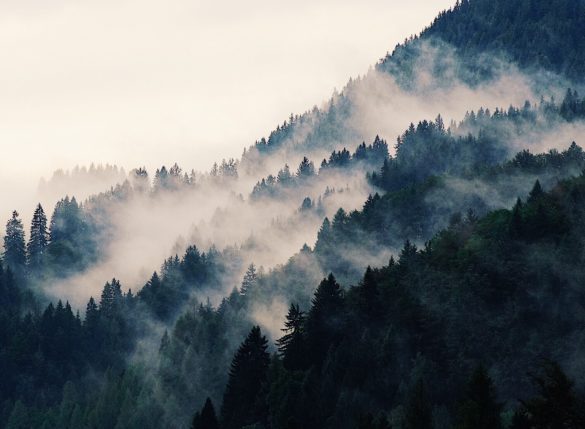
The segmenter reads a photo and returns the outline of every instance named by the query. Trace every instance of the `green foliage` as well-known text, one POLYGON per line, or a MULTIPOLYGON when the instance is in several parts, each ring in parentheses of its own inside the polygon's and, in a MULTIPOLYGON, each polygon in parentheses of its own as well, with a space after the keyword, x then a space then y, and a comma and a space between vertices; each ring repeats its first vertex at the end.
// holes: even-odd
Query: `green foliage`
POLYGON ((30 236, 27 246, 27 258, 28 268, 33 271, 38 271, 43 266, 46 249, 49 243, 49 234, 47 226, 47 218, 41 205, 42 204, 38 204, 34 212, 31 223, 30 236))
MULTIPOLYGON (((377 135, 372 144, 368 145, 364 142, 358 146, 352 155, 345 147, 340 151, 333 151, 328 159, 323 159, 318 173, 320 177, 326 177, 329 172, 352 169, 358 167, 370 169, 375 168, 379 168, 388 157, 388 144, 377 135)), ((251 196, 255 200, 266 197, 277 198, 282 198, 289 194, 286 192, 294 188, 302 185, 306 180, 311 178, 316 175, 313 163, 305 156, 297 170, 297 174, 293 176, 290 172, 288 165, 281 169, 276 176, 270 175, 266 178, 262 178, 254 187, 251 196)))
POLYGON ((557 363, 546 359, 541 365, 537 373, 532 374, 532 380, 537 389, 537 396, 522 403, 519 414, 525 418, 516 417, 515 425, 528 424, 530 428, 541 429, 548 428, 553 429, 585 427, 585 400, 577 396, 572 382, 568 378, 557 363))
POLYGON ((566 76, 571 79, 582 80, 585 73, 585 59, 583 55, 585 48, 585 39, 581 30, 585 25, 585 2, 581 0, 527 1, 462 0, 457 2, 456 6, 438 16, 430 27, 421 34, 421 39, 438 38, 454 46, 464 58, 474 57, 482 53, 496 54, 501 53, 521 66, 530 69, 543 68, 566 76))
POLYGON ((56 204, 50 223, 50 241, 47 248, 48 267, 53 275, 63 276, 85 268, 97 259, 97 253, 95 239, 95 230, 87 212, 84 211, 82 206, 78 204, 75 198, 66 197, 56 204))
POLYGON ((497 429, 502 427, 500 415, 502 407, 497 401, 497 396, 491 379, 483 366, 479 366, 473 373, 468 383, 465 393, 465 398, 460 402, 456 428, 459 429, 497 429))
POLYGON ((4 262, 15 271, 22 272, 26 263, 26 253, 25 244, 24 229, 18 213, 15 210, 12 214, 12 218, 6 223, 6 233, 4 237, 4 262))
MULTIPOLYGON (((332 275, 322 281, 316 291, 306 318, 301 317, 299 308, 291 305, 285 324, 285 335, 277 344, 288 344, 268 372, 269 420, 274 427, 351 428, 377 424, 371 417, 382 413, 392 417, 391 421, 404 427, 502 428, 501 415, 505 403, 509 407, 519 397, 525 397, 532 389, 525 372, 538 356, 545 355, 570 365, 580 359, 580 352, 568 345, 582 334, 583 302, 579 286, 585 279, 585 272, 579 268, 584 261, 573 251, 583 247, 584 228, 581 221, 585 211, 585 177, 580 176, 559 183, 550 193, 538 188, 526 202, 518 202, 512 210, 497 210, 481 218, 471 211, 453 222, 420 250, 411 242, 406 242, 397 260, 380 269, 368 268, 358 285, 343 291, 332 275), (304 365, 290 365, 297 350, 289 346, 296 333, 300 345, 306 348, 309 359, 304 365), (564 266, 563 275, 556 269, 564 266)), ((549 400, 535 399, 524 402, 535 407, 530 413, 525 406, 513 418, 516 426, 547 409, 549 400)), ((574 410, 579 401, 573 391, 566 389, 561 396, 564 409, 574 410)), ((334 223, 340 226, 347 222, 345 213, 338 213, 334 223)), ((320 235, 330 234, 331 226, 325 223, 320 235)))
POLYGON ((207 253, 199 251, 196 246, 192 245, 186 249, 185 253, 181 259, 176 255, 165 260, 161 270, 161 276, 155 271, 150 279, 137 294, 138 301, 144 305, 160 320, 167 321, 175 315, 189 300, 190 294, 195 290, 200 291, 219 283, 223 280, 222 276, 228 263, 237 268, 239 262, 237 256, 227 251, 220 253, 212 247, 207 253))
POLYGON ((201 411, 195 414, 192 424, 191 429, 220 429, 215 410, 210 398, 207 398, 205 403, 201 411))
POLYGON ((306 345, 306 341, 304 329, 305 323, 305 313, 301 311, 298 305, 291 304, 289 308, 283 330, 284 334, 276 343, 280 354, 283 358, 283 364, 289 370, 302 369, 305 367, 307 350, 306 345))
MULTIPOLYGON (((584 151, 574 143, 567 150, 535 155, 525 150, 512 157, 507 142, 518 135, 584 119, 585 100, 570 88, 560 104, 544 100, 537 106, 469 112, 461 123, 446 127, 442 117, 412 125, 397 140, 395 156, 389 157, 387 143, 377 136, 371 145, 360 144, 352 155, 346 148, 332 151, 317 173, 324 179, 349 169, 379 169, 368 178, 378 189, 357 212, 340 211, 323 223, 313 252, 307 245, 286 264, 264 275, 250 265, 242 283, 217 308, 197 303, 192 294, 217 294, 216 285, 239 284, 225 272, 242 270, 239 252, 187 248, 185 255, 169 257, 135 297, 114 278, 104 288, 98 303, 91 297, 83 319, 66 303, 31 299, 28 281, 67 276, 89 267, 98 258, 103 202, 122 201, 134 192, 157 194, 185 189, 196 182, 177 165, 156 170, 151 190, 146 169, 133 171, 134 190, 128 182, 81 204, 67 197, 57 203, 49 227, 41 205, 34 212, 28 246, 16 212, 8 223, 4 246, 5 269, 0 267, 0 427, 118 428, 185 427, 193 415, 193 407, 205 404, 192 421, 194 428, 219 428, 213 405, 222 399, 221 418, 224 429, 248 427, 369 429, 451 427, 500 428, 500 413, 505 408, 514 428, 584 427, 581 367, 585 301, 580 285, 584 284, 585 176, 569 178, 585 168, 584 151), (270 358, 268 341, 252 323, 258 307, 282 301, 299 302, 289 308, 277 354, 270 358), (130 362, 152 340, 150 326, 163 334, 153 368, 144 369, 130 362), (387 266, 363 270, 370 258, 401 248, 387 266), (538 356, 548 356, 561 364, 548 363, 530 380, 525 371, 538 356), (527 398, 534 387, 537 394, 512 411, 516 398, 527 398), (466 384, 465 378, 481 361, 487 366, 478 368, 466 384), (486 189, 496 194, 498 201, 480 194, 486 189), (560 367, 569 368, 574 385, 560 367), (478 182, 486 187, 469 191, 478 182)), ((583 75, 583 1, 519 2, 464 0, 442 15, 419 39, 413 39, 378 66, 409 87, 426 45, 441 55, 451 52, 440 40, 451 43, 461 61, 454 75, 473 85, 495 77, 499 66, 482 61, 482 54, 498 52, 527 69, 538 66, 580 81, 583 75)), ((359 137, 346 120, 352 112, 353 82, 325 108, 290 118, 243 157, 242 165, 250 169, 259 158, 293 141, 299 130, 309 130, 302 143, 307 152, 359 137)), ((283 197, 316 180, 315 166, 306 156, 294 174, 287 165, 255 186, 252 197, 283 197)), ((210 180, 235 180, 240 164, 233 159, 214 166, 210 180)), ((449 85, 449 54, 431 64, 438 85, 449 85)), ((312 211, 318 214, 321 201, 310 195, 303 203, 303 217, 312 211)))
POLYGON ((236 353, 230 367, 229 377, 224 396, 221 412, 222 428, 227 429, 238 429, 244 426, 264 422, 268 416, 265 401, 261 396, 263 385, 266 382, 270 357, 267 351, 267 339, 262 336, 259 326, 254 326, 236 353))
POLYGON ((432 409, 426 396, 424 384, 422 380, 418 380, 409 396, 406 406, 405 417, 403 427, 406 429, 432 429, 432 409))

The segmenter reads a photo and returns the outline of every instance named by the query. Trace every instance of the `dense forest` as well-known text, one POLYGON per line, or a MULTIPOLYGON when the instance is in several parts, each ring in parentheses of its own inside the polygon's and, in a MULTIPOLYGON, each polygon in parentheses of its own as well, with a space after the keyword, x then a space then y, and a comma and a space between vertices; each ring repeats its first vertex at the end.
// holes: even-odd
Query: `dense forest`
POLYGON ((207 172, 185 171, 177 163, 148 172, 144 166, 128 171, 109 165, 57 172, 39 187, 45 193, 59 193, 52 207, 38 203, 27 217, 15 211, 6 220, 0 265, 0 428, 128 429, 133 428, 245 429, 572 429, 585 428, 585 252, 585 153, 581 146, 585 128, 585 99, 580 94, 585 63, 585 5, 584 1, 463 0, 441 14, 420 35, 406 40, 364 77, 351 81, 324 106, 290 118, 245 151, 241 159, 223 159, 207 172), (371 82, 389 78, 412 98, 428 96, 415 77, 427 52, 434 51, 428 86, 463 86, 474 90, 495 81, 505 61, 534 77, 534 87, 549 81, 540 92, 528 91, 521 105, 474 107, 454 120, 450 111, 407 123, 396 138, 371 129, 367 136, 354 125, 364 111, 358 97, 371 82), (148 262, 131 265, 143 256, 148 262))

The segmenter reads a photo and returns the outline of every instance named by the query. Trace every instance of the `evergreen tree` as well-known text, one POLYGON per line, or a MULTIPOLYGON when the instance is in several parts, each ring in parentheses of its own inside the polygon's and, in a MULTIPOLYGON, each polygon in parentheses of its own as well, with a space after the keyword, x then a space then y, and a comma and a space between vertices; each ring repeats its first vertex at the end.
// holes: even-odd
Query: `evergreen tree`
POLYGON ((11 219, 6 223, 6 234, 4 238, 4 262, 16 271, 20 271, 24 266, 26 262, 25 239, 23 226, 17 211, 13 211, 11 219))
POLYGON ((493 383, 483 366, 479 366, 474 372, 468 384, 464 399, 459 407, 457 429, 497 429, 501 427, 500 413, 502 407, 497 401, 493 383))
POLYGON ((383 310, 380 306, 379 293, 377 283, 374 274, 374 270, 368 265, 364 277, 356 291, 357 297, 357 305, 361 315, 363 315, 368 321, 379 322, 379 318, 382 314, 383 310))
POLYGON ((245 273, 242 282, 240 289, 240 294, 245 295, 256 285, 258 278, 257 271, 254 263, 250 264, 245 273))
POLYGON ((44 254, 49 242, 49 235, 47 227, 47 218, 41 204, 39 203, 34 212, 31 224, 29 241, 27 245, 28 263, 29 268, 34 269, 38 269, 42 263, 44 254))
POLYGON ((538 392, 537 396, 523 403, 522 412, 528 419, 532 428, 539 429, 548 429, 581 428, 585 427, 585 402, 577 396, 572 382, 557 363, 549 360, 545 360, 536 374, 531 375, 534 384, 538 392))
POLYGON ((285 186, 291 182, 293 178, 289 168, 288 164, 285 164, 284 168, 279 171, 277 175, 277 179, 278 183, 283 185, 284 186, 285 186))
POLYGON ((536 180, 536 181, 532 189, 529 194, 528 202, 532 202, 537 200, 540 196, 542 196, 544 192, 541 185, 539 180, 536 180))
POLYGON ((318 252, 323 252, 328 250, 330 243, 332 239, 332 228, 331 223, 326 216, 322 225, 317 235, 317 241, 314 249, 318 252))
POLYGON ((381 415, 376 419, 372 414, 369 413, 364 416, 360 417, 358 424, 357 429, 391 429, 390 423, 388 421, 385 415, 381 415))
POLYGON ((97 330, 98 324, 99 312, 98 307, 93 297, 90 297, 86 307, 86 311, 85 315, 84 326, 88 332, 93 332, 97 330))
POLYGON ((510 225, 510 235, 515 238, 521 236, 523 224, 522 213, 523 204, 520 198, 518 198, 516 203, 513 208, 511 220, 510 225))
POLYGON ((312 306, 309 312, 306 325, 308 354, 314 364, 320 365, 325 358, 329 347, 339 341, 345 328, 344 301, 343 291, 333 275, 331 273, 327 278, 322 280, 317 289, 312 300, 312 306))
POLYGON ((304 331, 305 315, 296 304, 291 304, 288 313, 286 317, 285 326, 282 330, 284 334, 277 342, 278 349, 280 354, 283 358, 284 367, 290 370, 301 369, 304 367, 306 350, 305 346, 304 331))
POLYGON ((530 420, 523 410, 518 410, 513 414, 512 420, 510 424, 509 429, 534 429, 531 425, 530 420))
POLYGON ((214 407, 210 398, 207 398, 203 407, 201 411, 196 413, 194 417, 192 422, 191 429, 218 429, 220 428, 215 411, 214 407))
POLYGON ((97 256, 97 246, 91 233, 91 229, 84 214, 82 206, 78 204, 74 197, 70 199, 67 196, 56 204, 50 223, 49 231, 50 241, 47 247, 47 254, 56 275, 63 275, 63 272, 79 270, 83 268, 97 256))
POLYGON ((297 170, 297 176, 300 178, 307 178, 313 176, 315 173, 315 168, 313 162, 311 161, 306 157, 304 157, 299 166, 297 170))
POLYGON ((268 340, 262 335, 259 327, 255 325, 237 351, 231 363, 228 382, 225 390, 221 412, 221 420, 223 429, 239 429, 244 426, 264 422, 267 413, 265 401, 260 395, 267 376, 270 357, 267 351, 268 340))
POLYGON ((206 275, 205 254, 200 253, 196 246, 192 245, 187 248, 181 262, 180 267, 185 279, 188 282, 199 283, 203 281, 206 275))
POLYGON ((404 426, 403 424, 404 429, 432 429, 432 410, 427 397, 423 381, 419 379, 410 393, 406 407, 404 426))
POLYGON ((104 287, 101 296, 99 308, 101 313, 110 316, 114 315, 118 311, 120 306, 122 302, 123 294, 122 294, 120 282, 114 278, 113 278, 111 282, 107 282, 104 287))

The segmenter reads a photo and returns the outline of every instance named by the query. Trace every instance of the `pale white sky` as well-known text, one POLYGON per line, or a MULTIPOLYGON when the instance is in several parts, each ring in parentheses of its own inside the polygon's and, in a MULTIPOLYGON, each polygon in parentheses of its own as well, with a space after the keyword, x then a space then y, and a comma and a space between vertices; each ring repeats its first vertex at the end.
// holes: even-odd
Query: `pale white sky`
POLYGON ((362 74, 398 42, 422 29, 441 10, 450 6, 455 0, 300 0, 296 1, 264 0, 235 1, 231 0, 52 0, 0 0, 0 192, 7 198, 15 180, 35 181, 59 167, 67 168, 92 162, 117 164, 128 168, 144 165, 167 164, 177 161, 185 168, 208 169, 213 161, 230 156, 239 157, 244 147, 265 135, 292 112, 300 113, 327 99, 335 88, 342 88, 350 76, 362 74))

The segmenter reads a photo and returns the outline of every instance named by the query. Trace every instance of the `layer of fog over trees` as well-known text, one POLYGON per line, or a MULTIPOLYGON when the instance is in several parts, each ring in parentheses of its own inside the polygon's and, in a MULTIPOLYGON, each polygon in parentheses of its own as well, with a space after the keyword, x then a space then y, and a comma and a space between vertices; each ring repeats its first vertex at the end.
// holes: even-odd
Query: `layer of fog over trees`
MULTIPOLYGON (((315 108, 301 116, 292 116, 279 125, 264 150, 264 138, 244 152, 243 160, 222 160, 208 172, 195 172, 184 166, 163 166, 170 178, 157 180, 157 171, 147 172, 148 177, 137 179, 135 170, 127 172, 113 165, 80 167, 70 171, 56 171, 49 180, 41 180, 38 190, 39 199, 48 209, 58 199, 67 195, 82 202, 101 191, 140 189, 122 202, 106 198, 88 206, 99 205, 99 224, 107 224, 107 239, 99 239, 99 261, 63 282, 49 283, 50 296, 67 299, 81 308, 89 297, 98 294, 105 280, 113 276, 120 279, 127 288, 138 289, 167 256, 183 253, 187 246, 194 244, 200 248, 245 248, 243 267, 250 263, 269 268, 285 262, 305 244, 313 246, 324 217, 331 219, 340 206, 348 213, 361 207, 369 194, 378 190, 366 180, 366 174, 381 167, 383 157, 347 167, 320 171, 322 159, 329 159, 332 151, 348 150, 352 155, 361 143, 372 144, 378 135, 387 142, 390 154, 394 154, 395 139, 413 123, 441 115, 446 128, 463 119, 467 113, 482 108, 507 110, 509 106, 523 107, 526 100, 537 106, 542 98, 562 100, 569 83, 551 74, 532 75, 521 72, 512 64, 495 60, 494 75, 488 82, 476 84, 463 82, 457 75, 460 68, 455 52, 445 44, 424 42, 418 46, 412 88, 402 88, 394 75, 373 68, 364 76, 353 80, 320 109, 315 108), (305 156, 312 162, 316 177, 293 181, 295 186, 280 186, 278 177, 286 168, 292 179, 299 175, 299 166, 305 156), (284 191, 254 199, 252 191, 259 181, 267 180, 271 175, 284 191), (303 200, 308 197, 319 210, 302 211, 303 200), (441 67, 441 75, 437 77, 434 69, 441 67)), ((506 131, 506 152, 500 160, 525 148, 537 153, 551 149, 565 149, 573 141, 578 141, 584 126, 573 123, 550 124, 543 121, 543 127, 506 131)), ((386 262, 390 253, 373 249, 355 259, 360 272, 369 264, 386 262)), ((237 272, 213 297, 214 302, 236 285, 243 272, 237 272)), ((505 207, 516 198, 513 193, 506 199, 493 199, 489 207, 505 207)), ((473 129, 453 130, 454 136, 479 132, 473 129)), ((26 225, 31 217, 23 215, 26 225)))
MULTIPOLYGON (((547 192, 559 181, 580 174, 584 166, 585 104, 579 95, 584 89, 569 76, 539 68, 521 67, 501 53, 481 54, 472 61, 460 58, 456 49, 441 40, 429 37, 410 40, 362 76, 350 80, 346 87, 321 106, 284 120, 274 131, 245 149, 240 159, 221 159, 207 171, 194 171, 187 165, 164 165, 155 170, 94 165, 59 172, 39 182, 38 191, 27 210, 11 219, 22 218, 29 241, 31 219, 38 201, 46 212, 49 236, 44 259, 28 269, 25 261, 12 260, 14 273, 26 279, 44 307, 48 302, 67 301, 83 320, 92 303, 116 289, 139 303, 131 316, 138 327, 133 346, 116 348, 126 363, 151 383, 152 395, 168 427, 182 427, 208 396, 220 405, 231 357, 252 325, 259 325, 272 344, 280 337, 289 304, 295 303, 308 310, 316 287, 331 271, 343 289, 360 284, 368 266, 383 267, 409 253, 404 241, 421 248, 442 229, 473 222, 492 211, 511 207, 534 191, 535 180, 547 192), (217 312, 228 315, 224 326, 222 352, 210 363, 211 356, 183 345, 179 339, 197 335, 186 327, 217 312), (190 386, 171 387, 181 376, 189 378, 190 386), (159 289, 161 281, 171 291, 167 295, 159 289)), ((583 369, 571 352, 561 362, 572 377, 583 369)), ((507 400, 518 392, 510 389, 505 392, 507 400)), ((112 383, 109 373, 102 383, 112 383)), ((576 380, 580 388, 585 381, 581 377, 576 380)))

